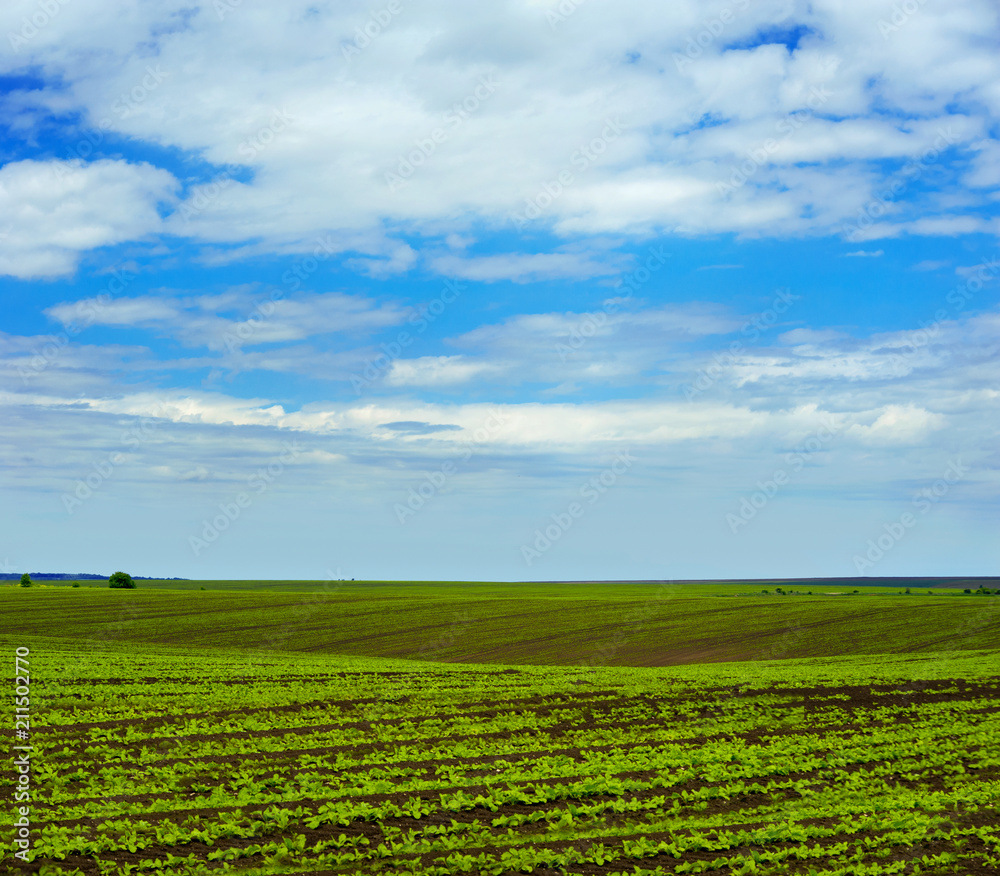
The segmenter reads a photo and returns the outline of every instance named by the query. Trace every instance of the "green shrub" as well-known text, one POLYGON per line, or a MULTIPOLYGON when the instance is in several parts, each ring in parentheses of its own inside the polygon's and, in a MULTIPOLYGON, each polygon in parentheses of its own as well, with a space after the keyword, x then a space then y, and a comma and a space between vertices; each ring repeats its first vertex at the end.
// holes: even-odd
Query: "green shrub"
POLYGON ((130 575, 124 572, 116 571, 109 577, 109 587, 121 589, 135 589, 136 585, 130 575))
POLYGON ((34 585, 28 573, 24 573, 21 577, 20 582, 20 587, 30 587, 34 585))

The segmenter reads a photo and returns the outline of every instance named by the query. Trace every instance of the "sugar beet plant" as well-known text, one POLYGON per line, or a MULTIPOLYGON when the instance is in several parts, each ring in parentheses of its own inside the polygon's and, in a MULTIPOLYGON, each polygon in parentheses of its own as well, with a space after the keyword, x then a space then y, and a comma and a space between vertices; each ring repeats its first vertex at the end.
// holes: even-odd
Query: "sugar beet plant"
POLYGON ((579 873, 640 874, 924 874, 1000 872, 1000 757, 995 744, 1000 725, 1000 666, 994 651, 912 657, 821 660, 652 669, 455 666, 286 655, 263 660, 66 652, 35 657, 40 703, 34 716, 35 868, 47 874, 437 874, 579 873))

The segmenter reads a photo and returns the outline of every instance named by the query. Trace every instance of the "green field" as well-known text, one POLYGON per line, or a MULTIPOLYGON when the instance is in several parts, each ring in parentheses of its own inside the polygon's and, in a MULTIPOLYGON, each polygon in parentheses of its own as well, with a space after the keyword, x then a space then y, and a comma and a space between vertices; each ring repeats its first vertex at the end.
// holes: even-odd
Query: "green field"
MULTIPOLYGON (((92 587, 0 588, 0 638, 12 664, 15 647, 30 649, 32 861, 3 860, 10 872, 69 874, 333 873, 828 874, 994 874, 1000 871, 1000 597, 871 587, 862 592, 762 593, 745 585, 580 585, 295 583, 250 589, 190 581, 184 589, 149 587, 131 591, 92 587)), ((14 798, 13 773, 0 778, 5 800, 14 798)))
POLYGON ((236 589, 177 590, 141 587, 133 592, 98 587, 0 588, 0 633, 21 642, 42 641, 67 647, 100 647, 109 642, 134 642, 144 648, 182 644, 203 649, 242 648, 251 653, 270 650, 479 663, 654 666, 690 663, 985 648, 1000 646, 1000 597, 965 596, 961 591, 922 591, 906 595, 898 589, 868 588, 856 594, 824 588, 785 595, 741 585, 647 585, 423 584, 333 582, 300 584, 297 589, 252 590, 236 589))

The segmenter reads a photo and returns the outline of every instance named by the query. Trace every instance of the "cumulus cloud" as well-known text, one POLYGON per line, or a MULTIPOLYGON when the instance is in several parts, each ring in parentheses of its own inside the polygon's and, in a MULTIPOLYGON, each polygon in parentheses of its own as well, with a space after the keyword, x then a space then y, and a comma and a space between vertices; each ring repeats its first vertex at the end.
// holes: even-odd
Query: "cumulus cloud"
POLYGON ((9 224, 0 239, 0 273, 24 279, 61 277, 72 274, 83 252, 100 247, 141 239, 162 230, 162 221, 157 207, 161 204, 173 202, 178 184, 172 175, 147 163, 132 164, 122 160, 103 160, 87 163, 77 159, 69 162, 27 160, 9 163, 0 168, 0 214, 9 224))
MULTIPOLYGON (((215 167, 188 186, 164 227, 200 242, 305 252, 324 233, 357 250, 356 269, 376 277, 410 270, 417 256, 399 234, 458 235, 475 225, 524 233, 552 229, 561 234, 678 232, 764 235, 837 233, 878 195, 886 177, 907 168, 946 177, 969 193, 965 213, 916 199, 920 187, 908 177, 890 212, 858 240, 913 234, 946 235, 995 230, 982 216, 997 188, 996 142, 988 137, 1000 108, 1000 62, 987 35, 998 32, 997 9, 987 0, 922 7, 902 25, 881 26, 892 17, 892 3, 768 1, 741 8, 719 27, 705 28, 722 11, 693 0, 672 3, 669 16, 648 2, 627 9, 594 2, 553 23, 551 4, 506 0, 485 10, 452 0, 404 11, 360 50, 353 42, 368 13, 360 8, 292 2, 266 11, 170 1, 154 5, 130 2, 64 9, 3 61, 8 71, 34 69, 53 85, 10 96, 30 130, 50 114, 81 113, 85 126, 201 156, 215 167), (952 152, 968 157, 967 169, 940 160, 952 152)), ((149 205, 170 190, 171 178, 133 167, 117 211, 101 225, 88 214, 63 220, 78 230, 49 251, 20 242, 4 264, 8 272, 69 271, 79 250, 161 228, 149 205)), ((600 267, 581 258, 512 255, 481 258, 438 256, 437 268, 484 280, 595 276, 600 267)), ((18 34, 29 3, 20 0, 0 10, 0 29, 18 34)))
POLYGON ((921 442, 930 431, 944 428, 947 424, 947 418, 941 414, 933 413, 915 405, 888 405, 870 425, 854 424, 848 429, 848 435, 856 437, 863 442, 879 445, 888 445, 915 444, 921 442))

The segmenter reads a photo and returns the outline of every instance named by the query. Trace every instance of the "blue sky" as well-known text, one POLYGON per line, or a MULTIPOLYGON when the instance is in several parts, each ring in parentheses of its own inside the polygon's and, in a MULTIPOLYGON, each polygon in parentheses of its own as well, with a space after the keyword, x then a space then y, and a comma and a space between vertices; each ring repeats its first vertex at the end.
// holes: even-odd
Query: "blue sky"
POLYGON ((0 561, 8 571, 88 571, 215 578, 577 579, 996 574, 1000 185, 1000 11, 986 0, 945 5, 783 0, 614 4, 602 0, 408 4, 200 2, 15 3, 0 9, 0 403, 2 410, 0 561))

